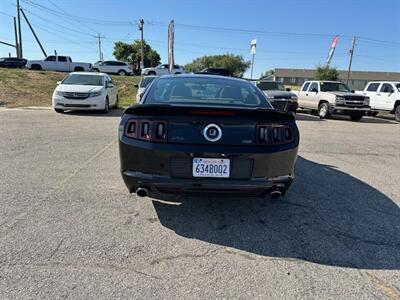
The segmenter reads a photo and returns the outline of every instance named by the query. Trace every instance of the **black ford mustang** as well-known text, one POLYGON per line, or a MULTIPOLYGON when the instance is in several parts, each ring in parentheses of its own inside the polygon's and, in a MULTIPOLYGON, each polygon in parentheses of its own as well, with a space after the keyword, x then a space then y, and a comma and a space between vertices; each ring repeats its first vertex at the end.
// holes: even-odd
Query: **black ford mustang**
POLYGON ((299 134, 293 114, 275 111, 261 91, 253 85, 243 80, 226 77, 209 75, 176 75, 157 78, 147 89, 139 104, 125 109, 119 128, 119 145, 122 176, 130 192, 143 196, 156 196, 162 194, 186 194, 197 195, 205 193, 211 195, 272 196, 284 195, 292 182, 299 141, 299 134))

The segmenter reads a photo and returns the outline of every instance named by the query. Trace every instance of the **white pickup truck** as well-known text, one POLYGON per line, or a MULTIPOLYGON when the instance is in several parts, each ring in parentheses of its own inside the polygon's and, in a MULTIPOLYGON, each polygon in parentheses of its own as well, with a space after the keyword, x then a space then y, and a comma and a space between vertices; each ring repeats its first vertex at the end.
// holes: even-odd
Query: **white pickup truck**
POLYGON ((371 114, 376 115, 380 112, 389 112, 395 115, 396 121, 400 122, 400 82, 382 81, 376 81, 374 82, 369 82, 363 91, 356 91, 356 93, 362 94, 366 96, 370 97, 371 114))
POLYGON ((349 115, 352 121, 358 121, 362 119, 364 115, 370 111, 369 100, 368 96, 360 95, 350 91, 350 90, 346 84, 336 81, 305 81, 298 94, 298 107, 308 109, 312 111, 317 111, 320 118, 323 119, 328 118, 334 114, 340 114, 349 115))
POLYGON ((65 72, 72 72, 83 71, 87 72, 91 71, 92 67, 91 63, 72 62, 71 57, 67 56, 59 56, 54 55, 46 57, 44 60, 29 60, 26 65, 27 69, 38 70, 58 71, 65 72))

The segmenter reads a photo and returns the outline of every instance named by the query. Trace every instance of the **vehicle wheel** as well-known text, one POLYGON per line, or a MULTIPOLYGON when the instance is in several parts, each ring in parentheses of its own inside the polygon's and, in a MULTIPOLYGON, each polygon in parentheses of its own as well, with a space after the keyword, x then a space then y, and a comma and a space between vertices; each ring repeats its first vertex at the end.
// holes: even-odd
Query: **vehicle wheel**
POLYGON ((42 67, 39 65, 35 64, 31 66, 31 69, 34 70, 42 70, 42 67))
POLYGON ((321 119, 324 119, 329 118, 330 115, 329 110, 329 106, 327 102, 324 102, 320 104, 318 108, 318 114, 321 119))
POLYGON ((155 75, 157 74, 153 71, 151 71, 147 73, 149 74, 147 75, 155 75))
POLYGON ((350 117, 352 121, 360 121, 363 117, 365 115, 361 114, 357 113, 359 114, 350 114, 350 117))
POLYGON ((75 67, 74 70, 74 72, 80 72, 85 70, 81 67, 75 67))
POLYGON ((55 108, 55 110, 54 108, 55 112, 60 113, 64 113, 64 110, 55 108))
POLYGON ((398 122, 400 122, 400 105, 398 105, 395 110, 394 116, 395 114, 395 120, 398 122))
POLYGON ((109 105, 109 101, 108 96, 105 101, 105 107, 103 111, 103 113, 107 114, 108 113, 110 108, 109 105))
POLYGON ((181 72, 176 72, 175 75, 177 75, 181 74, 181 72))
POLYGON ((95 68, 91 70, 94 72, 100 72, 99 69, 95 68))
POLYGON ((123 76, 127 75, 125 74, 127 73, 123 70, 119 70, 118 73, 118 75, 123 76))

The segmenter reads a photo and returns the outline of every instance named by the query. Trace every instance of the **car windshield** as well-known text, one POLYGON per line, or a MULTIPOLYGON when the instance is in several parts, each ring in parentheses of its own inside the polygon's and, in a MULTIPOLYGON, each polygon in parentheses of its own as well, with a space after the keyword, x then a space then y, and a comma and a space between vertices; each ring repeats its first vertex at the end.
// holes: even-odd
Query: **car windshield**
POLYGON ((103 84, 103 77, 101 76, 96 75, 76 74, 71 74, 65 78, 62 83, 62 84, 75 85, 85 85, 102 86, 103 84))
POLYGON ((350 92, 350 90, 348 86, 342 83, 336 82, 322 82, 320 83, 321 91, 326 92, 333 91, 350 92))
POLYGON ((396 83, 395 85, 398 91, 400 91, 400 83, 396 83))
POLYGON ((260 81, 262 82, 257 83, 257 87, 262 90, 274 90, 285 91, 285 88, 283 84, 276 82, 264 82, 260 81))
POLYGON ((140 84, 141 89, 142 88, 146 88, 156 77, 145 77, 141 80, 140 84))
POLYGON ((218 106, 243 107, 258 107, 273 108, 262 93, 250 83, 237 80, 211 77, 161 77, 154 82, 145 97, 144 104, 172 104, 195 105, 218 106))

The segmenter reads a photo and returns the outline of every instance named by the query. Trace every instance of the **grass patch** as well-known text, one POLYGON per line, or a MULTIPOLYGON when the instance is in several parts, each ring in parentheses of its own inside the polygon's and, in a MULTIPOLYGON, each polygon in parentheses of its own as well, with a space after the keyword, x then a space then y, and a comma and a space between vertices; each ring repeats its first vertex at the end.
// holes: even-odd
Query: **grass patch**
MULTIPOLYGON (((57 81, 61 81, 68 73, 44 71, 33 71, 25 69, 14 69, 0 68, 0 106, 10 107, 43 106, 51 106, 51 100, 52 94, 57 84, 57 81)), ((124 108, 136 102, 136 93, 137 89, 133 86, 140 81, 140 76, 112 76, 112 77, 118 88, 120 101, 120 107, 124 108)))

